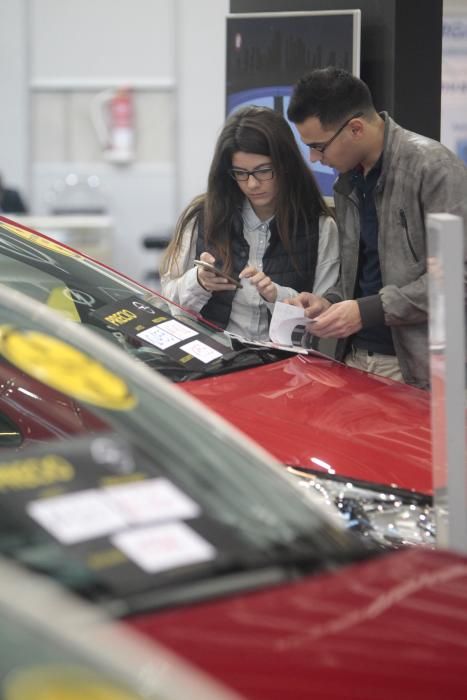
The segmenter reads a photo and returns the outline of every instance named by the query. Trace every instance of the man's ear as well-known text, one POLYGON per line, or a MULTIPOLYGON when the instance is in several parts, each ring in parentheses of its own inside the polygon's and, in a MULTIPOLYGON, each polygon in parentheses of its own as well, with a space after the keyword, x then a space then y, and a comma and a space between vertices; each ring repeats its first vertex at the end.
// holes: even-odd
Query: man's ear
POLYGON ((351 132, 353 137, 357 137, 358 138, 362 136, 363 134, 364 129, 364 125, 361 119, 357 118, 352 121, 351 128, 351 132))

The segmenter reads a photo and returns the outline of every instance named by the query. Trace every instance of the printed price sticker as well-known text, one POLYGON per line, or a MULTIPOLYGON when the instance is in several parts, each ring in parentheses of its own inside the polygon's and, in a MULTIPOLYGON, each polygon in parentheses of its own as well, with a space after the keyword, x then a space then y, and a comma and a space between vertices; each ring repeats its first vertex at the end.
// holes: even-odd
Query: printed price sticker
POLYGON ((221 353, 202 342, 198 340, 195 340, 180 347, 185 351, 201 361, 206 364, 217 358, 222 356, 222 353, 221 353))
POLYGON ((104 491, 111 502, 128 524, 134 524, 173 519, 187 519, 197 517, 200 513, 199 505, 168 480, 164 478, 145 480, 140 482, 107 487, 104 491))
POLYGON ((100 491, 93 489, 47 499, 30 502, 26 507, 28 514, 59 541, 65 544, 72 544, 107 535, 125 526, 125 520, 112 506, 106 499, 100 491))
POLYGON ((201 511, 200 506, 166 478, 155 478, 132 483, 110 486, 103 489, 92 489, 30 502, 26 508, 29 515, 63 544, 72 544, 108 535, 135 525, 161 522, 169 520, 189 519, 197 517, 201 511))
POLYGON ((112 544, 122 551, 132 561, 149 574, 214 559, 216 554, 215 548, 184 523, 170 523, 165 525, 155 525, 117 534, 111 538, 112 544))
POLYGON ((138 337, 143 339, 162 350, 172 346, 179 342, 179 338, 165 331, 160 326, 149 328, 137 334, 138 337))
POLYGON ((173 335, 180 340, 184 340, 199 334, 197 331, 175 320, 170 320, 160 324, 158 328, 162 329, 167 332, 173 335))

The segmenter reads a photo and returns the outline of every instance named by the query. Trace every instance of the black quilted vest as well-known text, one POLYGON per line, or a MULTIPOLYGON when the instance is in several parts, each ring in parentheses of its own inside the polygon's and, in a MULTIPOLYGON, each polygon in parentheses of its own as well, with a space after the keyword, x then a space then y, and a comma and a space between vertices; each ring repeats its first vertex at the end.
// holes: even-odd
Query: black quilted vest
MULTIPOLYGON (((276 224, 273 218, 269 224, 270 234, 270 241, 263 258, 263 271, 276 283, 282 286, 290 287, 300 292, 313 290, 318 248, 319 232, 319 217, 314 217, 307 237, 305 226, 299 226, 292 248, 294 256, 293 260, 285 249, 278 234, 276 224)), ((234 297, 236 290, 215 292, 201 310, 201 315, 224 329, 229 321, 234 297)), ((249 254, 249 246, 243 235, 243 222, 240 214, 232 226, 232 247, 233 271, 235 277, 248 265, 249 254)), ((216 252, 205 245, 204 240, 204 232, 202 211, 197 218, 198 235, 196 247, 196 257, 199 258, 202 252, 207 251, 216 256, 216 252)), ((216 266, 222 268, 222 261, 216 257, 216 266)))

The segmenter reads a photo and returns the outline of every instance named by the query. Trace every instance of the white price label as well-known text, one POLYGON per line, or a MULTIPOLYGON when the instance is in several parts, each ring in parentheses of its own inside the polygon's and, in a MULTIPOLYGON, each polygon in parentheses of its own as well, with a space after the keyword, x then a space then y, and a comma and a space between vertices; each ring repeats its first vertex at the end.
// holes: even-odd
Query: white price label
POLYGON ((156 326, 147 329, 137 334, 138 337, 143 339, 160 349, 164 349, 172 346, 179 342, 180 339, 156 326))
POLYGON ((204 363, 208 363, 215 359, 222 356, 222 354, 199 340, 195 340, 182 346, 180 348, 198 359, 204 363))
POLYGON ((26 510, 31 517, 63 544, 71 544, 107 535, 125 526, 125 520, 112 506, 101 492, 97 490, 89 490, 32 502, 27 505, 26 510))
POLYGON ((173 319, 162 323, 157 327, 171 334, 180 340, 184 340, 194 336, 199 335, 197 331, 173 319))
POLYGON ((187 519, 197 517, 200 513, 199 505, 168 480, 164 478, 154 479, 108 487, 104 490, 110 501, 129 524, 135 524, 172 519, 187 519))
POLYGON ((165 525, 155 525, 117 534, 111 538, 112 544, 122 551, 127 557, 145 571, 152 573, 215 559, 216 551, 213 546, 184 523, 170 523, 165 525))
POLYGON ((108 535, 135 525, 160 522, 169 520, 190 519, 198 516, 201 511, 200 506, 166 478, 156 478, 133 483, 112 486, 102 489, 92 489, 31 502, 26 506, 27 514, 63 544, 72 544, 108 535))

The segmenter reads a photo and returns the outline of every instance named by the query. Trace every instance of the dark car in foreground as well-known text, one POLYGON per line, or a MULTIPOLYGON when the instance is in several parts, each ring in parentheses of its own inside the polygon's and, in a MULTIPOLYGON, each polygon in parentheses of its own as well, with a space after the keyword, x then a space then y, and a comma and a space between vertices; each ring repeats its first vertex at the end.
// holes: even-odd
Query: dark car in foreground
POLYGON ((347 367, 316 352, 295 355, 274 348, 250 345, 231 336, 120 274, 59 243, 0 216, 0 282, 26 294, 67 317, 105 337, 206 404, 263 446, 298 477, 305 489, 313 490, 338 511, 350 526, 386 545, 435 543, 435 523, 433 518, 430 412, 429 393, 347 367))
POLYGON ((153 640, 160 643, 249 700, 304 700, 310 698, 391 700, 395 697, 430 700, 466 696, 465 651, 467 644, 467 559, 452 553, 418 548, 381 552, 351 533, 262 450, 222 419, 105 340, 18 293, 0 286, 0 364, 13 381, 1 390, 0 411, 12 429, 4 431, 0 468, 0 553, 25 568, 51 578, 153 640), (9 441, 27 435, 30 417, 51 437, 58 421, 57 439, 35 440, 21 450, 9 441))

